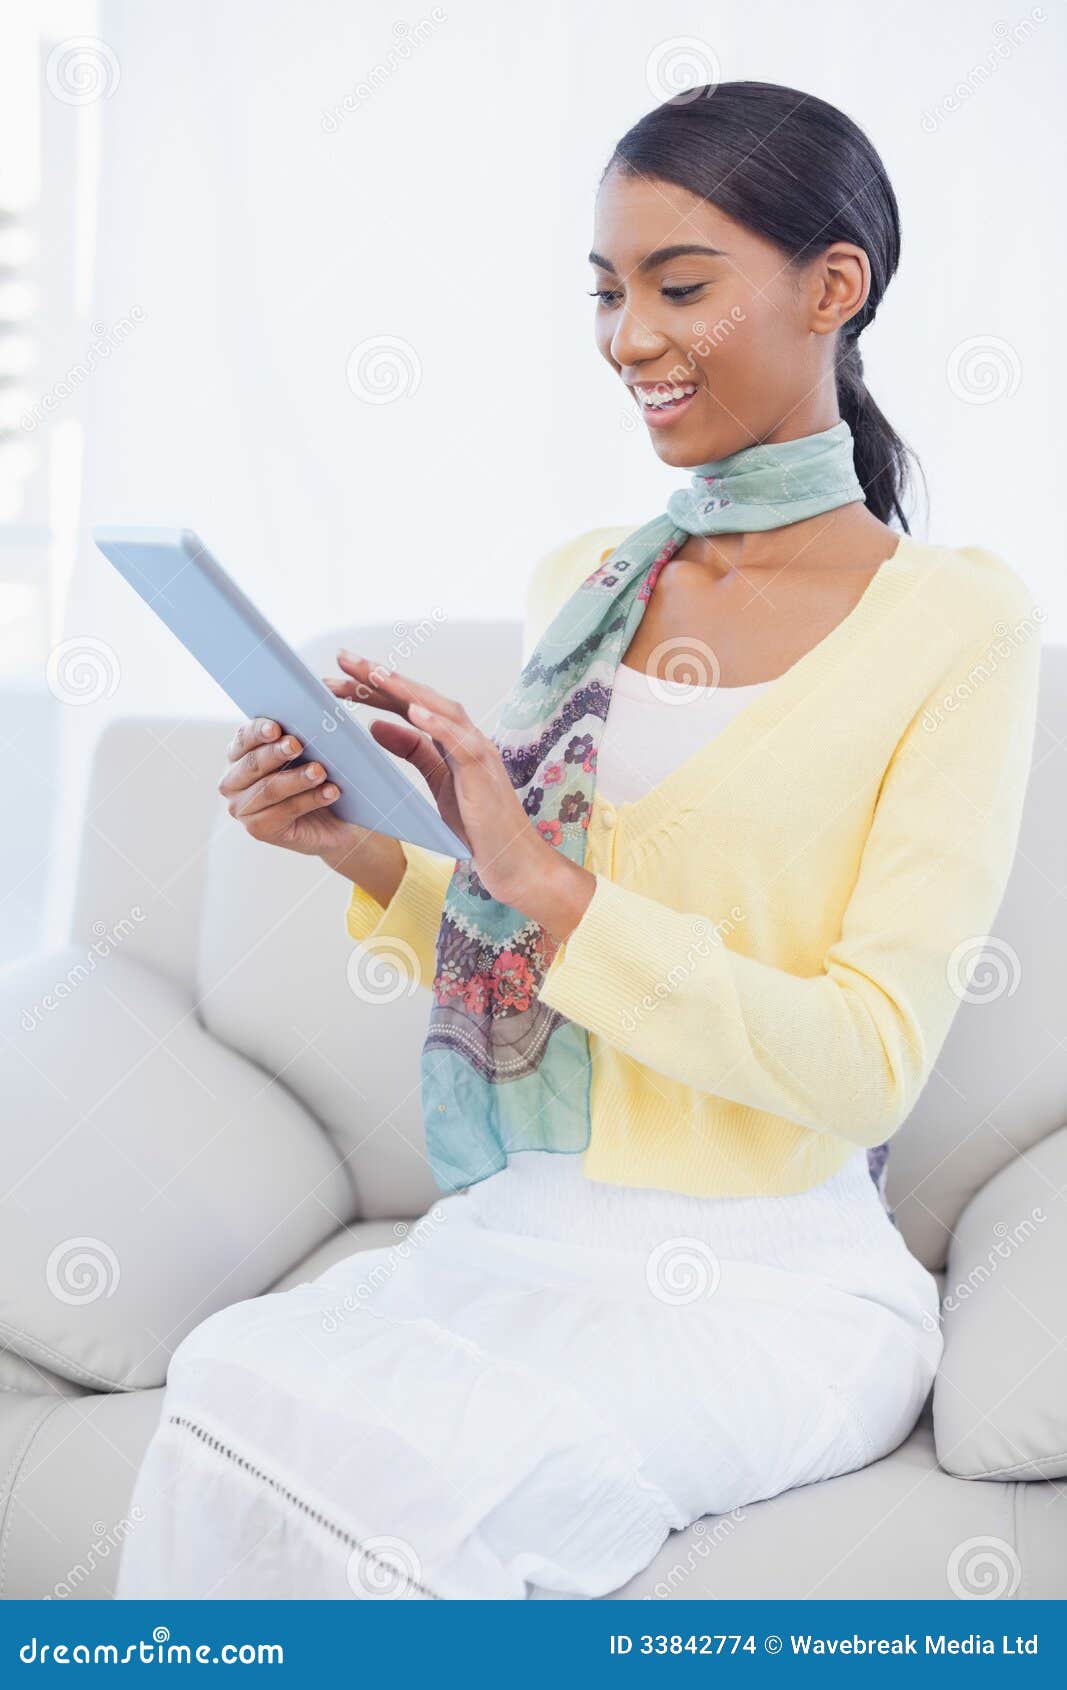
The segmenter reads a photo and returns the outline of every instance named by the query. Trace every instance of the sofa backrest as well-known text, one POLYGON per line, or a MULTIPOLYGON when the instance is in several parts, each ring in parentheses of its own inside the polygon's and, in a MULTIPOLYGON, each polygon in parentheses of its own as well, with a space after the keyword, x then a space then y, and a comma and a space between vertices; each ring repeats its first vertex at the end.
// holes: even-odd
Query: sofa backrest
POLYGON ((892 1141, 887 1186, 902 1229, 912 1250, 932 1268, 941 1268, 955 1223, 975 1192, 1010 1161, 1067 1121, 1067 999, 1062 960, 1067 953, 1067 645, 1044 645, 1033 758, 1016 854, 1004 898, 935 1068, 909 1118, 892 1141))
MULTIPOLYGON (((216 1035, 279 1077, 320 1120, 346 1161, 356 1189, 357 1211, 369 1217, 420 1214, 437 1194, 423 1154, 418 1061, 430 1003, 425 988, 408 994, 384 982, 382 1003, 354 996, 346 981, 351 944, 344 927, 347 884, 317 862, 251 842, 214 792, 230 724, 221 723, 217 737, 202 724, 177 729, 168 743, 194 785, 198 758, 215 817, 204 855, 197 974, 201 1018, 216 1035)), ((888 1192, 908 1244, 931 1269, 943 1265, 947 1242, 963 1207, 988 1178, 1067 1119, 1067 1022, 1060 962, 1067 944, 1067 647, 1045 646, 1033 764, 1017 853, 1000 913, 931 1078, 911 1116, 891 1143, 888 1192)), ((462 700, 485 731, 492 731, 501 702, 520 665, 520 631, 517 621, 441 624, 395 666, 462 700)), ((373 657, 390 655, 397 642, 395 627, 345 629, 344 643, 373 657)), ((317 673, 333 672, 337 638, 316 640, 306 653, 317 673)), ((90 878, 78 902, 87 915, 104 909, 90 878)), ((108 820, 119 850, 123 844, 118 817, 108 820)), ((115 742, 104 753, 114 782, 115 742)), ((128 736, 136 726, 122 723, 111 733, 128 736)), ((136 860, 148 860, 141 840, 136 860)))
MULTIPOLYGON (((207 852, 198 978, 201 1016, 213 1033, 280 1077, 317 1116, 346 1160, 356 1191, 357 1212, 368 1218, 420 1215, 439 1194, 425 1161, 418 1065, 430 1002, 426 987, 405 991, 398 979, 383 978, 381 1001, 367 999, 363 972, 359 996, 349 987, 347 970, 353 947, 343 920, 351 887, 322 863, 252 841, 220 800, 207 852)), ((429 618, 400 634, 395 625, 352 628, 315 640, 302 653, 316 674, 337 673, 336 654, 339 644, 391 665, 462 701, 478 725, 489 733, 520 665, 520 627, 516 621, 437 623, 429 618)), ((384 713, 358 704, 355 712, 367 722, 384 713)))

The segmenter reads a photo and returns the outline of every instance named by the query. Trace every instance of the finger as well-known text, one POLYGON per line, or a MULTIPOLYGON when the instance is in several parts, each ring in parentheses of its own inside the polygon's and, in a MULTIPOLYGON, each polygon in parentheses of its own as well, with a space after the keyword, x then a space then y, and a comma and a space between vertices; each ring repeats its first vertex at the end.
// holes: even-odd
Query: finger
POLYGON ((235 761, 259 744, 276 740, 281 732, 280 726, 277 722, 264 718, 256 718, 238 728, 232 737, 226 753, 230 761, 235 761))
POLYGON ((440 750, 429 735, 400 720, 383 719, 374 721, 369 725, 372 736, 389 751, 411 763, 427 782, 435 799, 449 776, 448 766, 440 750))
POLYGON ((434 711, 455 721, 468 721, 462 705, 423 683, 418 682, 385 666, 342 649, 338 654, 339 665, 359 683, 370 689, 364 700, 375 706, 396 709, 401 705, 418 702, 434 711))
POLYGON ((387 688, 390 672, 387 666, 342 649, 338 653, 338 664, 350 678, 346 680, 324 677, 327 683, 336 694, 372 704, 377 708, 388 707, 396 709, 397 699, 387 688))
POLYGON ((218 784, 219 793, 227 797, 245 790, 295 757, 302 751, 302 743, 292 735, 286 735, 281 740, 256 746, 225 770, 218 784))
POLYGON ((354 679, 345 680, 332 676, 323 676, 322 680, 336 697, 364 703, 373 703, 373 695, 379 690, 369 686, 365 683, 354 679))
POLYGON ((321 763, 313 762, 269 775, 230 799, 228 806, 231 815, 241 818, 286 801, 324 783, 327 779, 326 771, 321 763))
POLYGON ((467 721, 457 722, 448 717, 417 703, 409 705, 409 715, 416 725, 425 729, 442 748, 446 755, 463 764, 470 764, 480 760, 484 755, 488 742, 485 737, 467 721))
POLYGON ((327 807, 339 797, 339 790, 335 784, 327 783, 307 793, 303 793, 242 819, 247 833, 258 840, 269 841, 280 836, 300 817, 311 811, 327 807))

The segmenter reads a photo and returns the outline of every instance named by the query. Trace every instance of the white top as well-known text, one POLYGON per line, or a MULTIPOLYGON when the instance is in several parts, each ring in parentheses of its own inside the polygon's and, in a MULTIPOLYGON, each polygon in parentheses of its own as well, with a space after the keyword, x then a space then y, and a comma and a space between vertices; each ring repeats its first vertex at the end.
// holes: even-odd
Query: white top
POLYGON ((620 663, 616 670, 615 680, 597 759, 596 788, 600 796, 616 803, 633 801, 655 785, 713 737, 771 681, 733 687, 705 686, 658 678, 620 663))

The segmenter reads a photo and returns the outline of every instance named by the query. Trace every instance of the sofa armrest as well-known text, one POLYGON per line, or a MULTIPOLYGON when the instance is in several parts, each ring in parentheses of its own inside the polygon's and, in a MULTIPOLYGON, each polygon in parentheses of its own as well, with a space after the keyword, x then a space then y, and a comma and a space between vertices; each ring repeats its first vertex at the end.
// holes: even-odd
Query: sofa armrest
POLYGON ((969 1203, 957 1225, 949 1255, 942 1310, 945 1351, 934 1388, 933 1413, 938 1460, 945 1471, 961 1477, 1009 1480, 1046 1479, 1067 1476, 1067 1237, 1064 1202, 1067 1191, 1067 1125, 1017 1157, 990 1180, 969 1203))
POLYGON ((192 996, 119 952, 97 956, 75 947, 0 972, 0 1023, 8 1035, 0 1045, 0 1162, 5 1170, 0 1210, 0 1344, 50 1373, 92 1390, 129 1390, 163 1383, 171 1353, 185 1334, 218 1309, 266 1290, 354 1213, 354 1195, 347 1172, 321 1126, 282 1084, 216 1040, 198 1021, 192 996))

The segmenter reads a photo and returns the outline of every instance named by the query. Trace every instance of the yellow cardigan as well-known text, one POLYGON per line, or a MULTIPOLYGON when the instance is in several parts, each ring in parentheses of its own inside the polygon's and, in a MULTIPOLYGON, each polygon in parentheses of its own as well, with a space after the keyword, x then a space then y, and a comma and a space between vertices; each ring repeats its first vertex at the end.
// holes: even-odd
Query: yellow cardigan
MULTIPOLYGON (((984 548, 936 546, 904 535, 847 617, 656 786, 634 801, 610 804, 595 792, 584 857, 597 882, 587 909, 546 970, 540 998, 589 1032, 591 1136, 582 1171, 596 1180, 704 1195, 790 1194, 829 1178, 856 1150, 886 1141, 908 1116, 933 1068, 1003 895, 1018 835, 1035 729, 1042 611, 1012 567, 984 548)), ((357 886, 347 909, 347 931, 356 942, 396 939, 411 949, 415 977, 429 987, 451 860, 406 843, 407 872, 386 908, 357 886)), ((599 528, 543 557, 527 591, 523 662, 565 598, 631 530, 599 528)))

